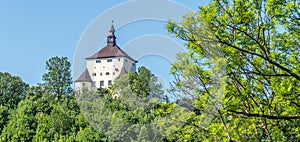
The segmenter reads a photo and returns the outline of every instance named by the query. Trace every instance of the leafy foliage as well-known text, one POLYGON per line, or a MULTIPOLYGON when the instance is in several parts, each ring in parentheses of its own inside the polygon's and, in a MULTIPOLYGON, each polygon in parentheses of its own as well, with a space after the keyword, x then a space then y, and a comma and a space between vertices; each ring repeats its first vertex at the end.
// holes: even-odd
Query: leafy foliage
POLYGON ((46 69, 49 71, 43 75, 43 79, 44 83, 42 85, 49 93, 54 94, 60 95, 64 94, 68 94, 72 92, 72 88, 70 87, 72 83, 71 72, 71 65, 67 58, 68 57, 60 57, 54 56, 56 57, 53 57, 47 61, 46 62, 46 69))
POLYGON ((50 81, 44 86, 33 86, 29 88, 19 77, 13 76, 8 73, 1 73, 1 92, 2 102, 0 106, 0 141, 68 141, 106 141, 107 138, 90 126, 85 117, 81 114, 77 102, 70 89, 70 71, 69 73, 70 64, 64 57, 60 59, 55 57, 50 60, 47 69, 53 70, 44 76, 50 77, 44 80, 50 81), (58 64, 52 64, 57 61, 66 65, 65 72, 57 76, 55 72, 63 66, 55 67, 58 64), (58 82, 52 81, 58 77, 67 80, 55 80, 58 81, 66 81, 57 86, 50 86, 58 82), (68 93, 66 94, 55 94, 57 90, 58 93, 68 93), (49 87, 53 91, 49 93, 49 87))
POLYGON ((113 86, 113 90, 116 90, 117 92, 120 91, 126 94, 125 92, 135 94, 135 96, 137 96, 143 98, 160 98, 161 100, 166 97, 164 97, 164 92, 162 89, 162 85, 158 83, 158 81, 157 77, 153 74, 152 74, 150 70, 143 66, 138 68, 138 72, 137 73, 133 73, 131 72, 127 74, 121 75, 123 76, 115 81, 115 85, 113 86), (127 88, 127 90, 125 89, 123 88, 127 88))
MULTIPOLYGON (((199 109, 202 114, 206 114, 204 108, 208 105, 214 108, 213 114, 214 118, 208 126, 206 126, 206 130, 216 138, 215 141, 223 140, 258 141, 271 141, 275 140, 282 141, 298 141, 300 137, 298 128, 300 119, 299 104, 299 99, 300 67, 298 55, 300 54, 299 45, 299 26, 300 28, 299 2, 291 0, 286 1, 274 0, 269 1, 263 0, 257 1, 235 0, 231 1, 225 0, 212 0, 208 6, 199 7, 199 12, 186 15, 184 20, 180 23, 170 22, 167 26, 168 31, 181 39, 185 40, 189 53, 178 55, 178 61, 173 66, 171 72, 177 79, 174 83, 172 91, 177 95, 190 96, 194 96, 193 102, 195 107, 199 109), (227 78, 218 80, 220 85, 215 86, 212 77, 216 70, 227 78), (211 98, 215 98, 216 90, 224 90, 219 92, 217 96, 223 96, 220 103, 215 104, 211 98)), ((207 140, 207 136, 201 138, 207 140)), ((204 117, 200 115, 197 117, 204 117)))
POLYGON ((26 90, 28 89, 28 85, 22 81, 20 77, 16 76, 14 76, 6 72, 4 73, 0 72, 0 134, 4 127, 7 123, 9 119, 9 111, 15 109, 20 101, 26 96, 26 90))
POLYGON ((157 81, 154 75, 149 70, 144 67, 139 68, 137 73, 133 73, 125 74, 116 80, 114 82, 110 89, 101 88, 96 92, 91 92, 85 89, 81 90, 81 92, 76 92, 77 97, 80 105, 80 109, 91 125, 107 136, 115 140, 122 141, 152 141, 163 137, 162 132, 163 130, 162 125, 167 121, 161 116, 165 116, 171 113, 174 108, 175 107, 169 104, 165 104, 159 101, 159 96, 163 96, 163 91, 161 91, 161 85, 157 81), (169 107, 168 113, 163 111, 169 107), (162 104, 166 108, 164 109, 160 108, 162 104))
POLYGON ((25 97, 26 91, 28 87, 28 85, 22 81, 20 77, 16 76, 14 76, 6 72, 7 73, 4 73, 0 72, 0 106, 7 106, 10 108, 15 108, 20 100, 25 97))
POLYGON ((0 73, 0 141, 112 141, 116 140, 125 141, 263 141, 300 141, 300 114, 299 101, 300 87, 299 40, 300 22, 299 2, 295 0, 249 0, 212 0, 208 6, 199 7, 199 12, 186 15, 180 23, 170 21, 167 25, 168 32, 186 41, 188 52, 179 54, 177 60, 171 68, 171 73, 176 77, 169 91, 177 97, 177 102, 169 102, 156 78, 149 70, 144 67, 139 68, 137 73, 130 73, 122 76, 108 89, 100 89, 96 92, 83 89, 75 93, 71 90, 70 64, 65 57, 53 57, 46 62, 47 73, 43 75, 43 85, 30 87, 19 78, 8 73, 0 73))

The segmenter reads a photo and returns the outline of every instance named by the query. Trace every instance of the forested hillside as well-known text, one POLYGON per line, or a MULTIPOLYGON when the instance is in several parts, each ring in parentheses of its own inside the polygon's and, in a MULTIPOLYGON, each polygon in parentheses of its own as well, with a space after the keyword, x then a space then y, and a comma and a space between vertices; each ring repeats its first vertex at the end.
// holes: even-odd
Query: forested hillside
POLYGON ((47 61, 45 66, 47 71, 42 77, 43 81, 36 86, 30 86, 19 77, 6 73, 0 73, 0 141, 37 141, 76 141, 80 142, 93 141, 228 141, 300 141, 300 49, 299 45, 300 37, 300 5, 298 0, 235 0, 231 1, 223 0, 212 0, 208 6, 199 7, 199 11, 186 15, 180 23, 169 21, 166 28, 170 34, 185 41, 188 52, 177 54, 177 61, 173 63, 170 72, 175 78, 168 90, 171 95, 167 96, 153 73, 145 67, 140 67, 136 73, 128 73, 117 79, 112 86, 92 91, 85 89, 75 92, 72 88, 71 65, 66 57, 53 57, 47 61))

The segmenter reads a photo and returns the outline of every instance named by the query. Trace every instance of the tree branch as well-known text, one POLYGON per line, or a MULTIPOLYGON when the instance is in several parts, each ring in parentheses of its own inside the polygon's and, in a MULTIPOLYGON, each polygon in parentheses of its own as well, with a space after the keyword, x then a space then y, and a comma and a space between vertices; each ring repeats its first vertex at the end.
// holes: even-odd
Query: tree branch
POLYGON ((268 115, 263 114, 251 113, 241 112, 233 110, 228 110, 228 112, 237 113, 235 114, 240 114, 251 117, 260 117, 270 119, 281 120, 279 119, 285 120, 300 119, 300 116, 294 115, 296 116, 282 115, 278 116, 268 115))
POLYGON ((295 78, 300 81, 300 76, 294 73, 289 69, 272 60, 270 58, 266 58, 266 57, 260 54, 247 50, 238 47, 233 45, 221 40, 220 37, 216 36, 216 37, 220 43, 224 44, 233 48, 242 52, 257 56, 267 61, 271 64, 272 64, 277 67, 288 73, 295 78))

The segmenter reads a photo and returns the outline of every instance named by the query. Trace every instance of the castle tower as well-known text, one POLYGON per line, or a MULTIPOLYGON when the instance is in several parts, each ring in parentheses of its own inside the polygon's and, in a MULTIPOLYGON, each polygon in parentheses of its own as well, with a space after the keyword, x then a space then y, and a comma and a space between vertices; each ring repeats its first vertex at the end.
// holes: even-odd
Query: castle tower
POLYGON ((124 74, 126 74, 129 72, 135 72, 136 70, 136 65, 137 61, 132 58, 121 49, 120 49, 116 43, 115 30, 113 24, 112 24, 109 30, 109 34, 107 37, 107 45, 99 51, 97 52, 93 55, 87 58, 86 59, 86 68, 85 70, 75 82, 75 90, 82 89, 80 88, 86 87, 90 89, 102 88, 106 88, 113 84, 114 80, 124 74))

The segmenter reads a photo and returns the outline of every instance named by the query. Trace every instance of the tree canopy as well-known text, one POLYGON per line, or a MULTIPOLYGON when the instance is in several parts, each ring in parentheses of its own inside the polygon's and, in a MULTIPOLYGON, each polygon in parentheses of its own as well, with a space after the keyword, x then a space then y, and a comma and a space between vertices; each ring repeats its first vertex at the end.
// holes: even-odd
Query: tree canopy
POLYGON ((24 82, 22 81, 20 77, 16 76, 14 76, 6 72, 4 73, 0 72, 0 106, 5 106, 12 107, 12 108, 16 107, 18 103, 21 99, 25 97, 26 91, 27 90, 29 86, 24 82))
POLYGON ((224 87, 223 93, 216 93, 222 98, 218 107, 213 104, 215 116, 219 121, 213 119, 210 125, 207 126, 208 131, 215 136, 224 136, 220 139, 248 141, 274 140, 283 141, 297 141, 300 137, 298 128, 300 119, 299 102, 299 95, 300 71, 299 56, 300 52, 299 43, 300 36, 299 31, 300 24, 299 1, 293 0, 282 1, 280 0, 261 0, 257 1, 235 0, 212 0, 209 5, 200 7, 198 12, 186 15, 184 20, 179 23, 174 22, 170 22, 167 26, 168 31, 178 37, 186 41, 187 47, 191 56, 183 55, 179 55, 179 61, 173 65, 171 72, 178 79, 174 82, 173 89, 178 94, 192 95, 196 98, 193 102, 198 109, 203 110, 207 104, 211 103, 215 97, 215 89, 221 86, 216 86, 212 79, 216 70, 212 71, 212 67, 218 69, 222 79, 218 80, 218 84, 224 87), (189 81, 189 85, 183 86, 183 83, 189 81), (186 63, 191 65, 184 69, 186 63))
POLYGON ((42 78, 44 82, 42 85, 50 93, 59 95, 63 94, 67 94, 71 93, 72 89, 71 86, 72 82, 71 71, 71 65, 67 58, 68 57, 59 57, 55 56, 46 61, 46 69, 48 72, 44 74, 42 78))

